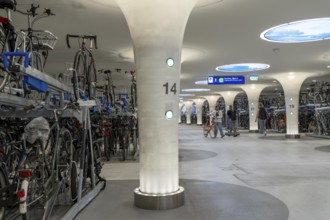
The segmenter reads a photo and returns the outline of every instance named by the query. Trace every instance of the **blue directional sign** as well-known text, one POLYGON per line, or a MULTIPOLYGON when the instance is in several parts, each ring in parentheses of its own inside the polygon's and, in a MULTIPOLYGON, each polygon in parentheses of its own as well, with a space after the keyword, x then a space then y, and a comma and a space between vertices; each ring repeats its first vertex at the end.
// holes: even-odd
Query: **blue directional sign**
POLYGON ((208 79, 208 85, 212 85, 227 84, 245 84, 245 77, 243 76, 209 76, 208 79))

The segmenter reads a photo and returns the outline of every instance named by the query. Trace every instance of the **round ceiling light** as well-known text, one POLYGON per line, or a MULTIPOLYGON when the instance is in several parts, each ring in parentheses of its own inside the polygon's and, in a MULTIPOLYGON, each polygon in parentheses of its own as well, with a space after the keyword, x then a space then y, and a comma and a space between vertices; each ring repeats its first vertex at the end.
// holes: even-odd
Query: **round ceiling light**
POLYGON ((173 67, 174 64, 174 60, 172 58, 168 58, 166 61, 166 62, 169 67, 173 67))
POLYGON ((182 89, 182 92, 203 92, 210 91, 210 89, 202 88, 196 88, 194 89, 182 89))
POLYGON ((261 33, 260 37, 265 40, 268 41, 280 43, 295 43, 315 41, 324 40, 330 38, 330 18, 320 18, 316 19, 311 19, 292 22, 273 27, 261 33))
POLYGON ((217 67, 216 68, 217 71, 226 72, 246 72, 257 71, 266 69, 270 67, 271 66, 267 64, 257 63, 243 63, 239 64, 234 64, 224 65, 217 67))
POLYGON ((208 81, 206 80, 202 80, 204 81, 196 81, 195 84, 198 85, 208 85, 208 81))

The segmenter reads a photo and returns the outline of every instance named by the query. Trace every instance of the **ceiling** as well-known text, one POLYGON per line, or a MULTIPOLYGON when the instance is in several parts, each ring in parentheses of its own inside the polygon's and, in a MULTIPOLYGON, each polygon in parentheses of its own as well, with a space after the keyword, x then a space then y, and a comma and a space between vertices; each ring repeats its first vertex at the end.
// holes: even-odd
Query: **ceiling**
MULTIPOLYGON (((251 73, 258 74, 260 78, 258 83, 270 83, 273 87, 267 89, 268 92, 274 91, 274 87, 281 89, 280 85, 274 82, 272 76, 277 73, 304 72, 326 74, 321 77, 308 78, 305 82, 304 89, 315 79, 319 81, 323 80, 330 81, 330 70, 326 68, 330 63, 330 40, 305 43, 284 44, 268 42, 261 39, 260 34, 268 28, 285 23, 299 20, 315 18, 330 17, 330 0, 315 0, 311 1, 297 0, 205 0, 200 0, 199 5, 192 12, 188 21, 183 42, 183 53, 181 75, 181 89, 196 88, 210 88, 212 93, 221 90, 233 89, 233 87, 220 86, 196 85, 195 81, 206 80, 207 75, 228 75, 228 73, 217 72, 215 68, 220 65, 236 63, 265 63, 270 65, 269 69, 251 73)), ((55 50, 51 52, 46 68, 47 73, 54 74, 65 71, 67 61, 73 63, 74 54, 77 47, 68 50, 65 41, 66 33, 75 34, 96 34, 98 38, 98 49, 94 52, 98 69, 122 69, 122 71, 113 73, 114 81, 120 91, 125 91, 130 85, 130 76, 124 72, 134 68, 134 63, 132 57, 132 43, 127 25, 124 16, 113 0, 17 0, 19 4, 18 8, 25 10, 32 3, 40 4, 40 8, 51 8, 56 16, 41 20, 35 25, 35 29, 48 29, 59 37, 55 50)), ((26 28, 27 24, 26 17, 13 13, 13 18, 16 28, 26 28)), ((242 75, 250 75, 250 72, 242 75)), ((99 81, 102 83, 102 75, 99 81)))

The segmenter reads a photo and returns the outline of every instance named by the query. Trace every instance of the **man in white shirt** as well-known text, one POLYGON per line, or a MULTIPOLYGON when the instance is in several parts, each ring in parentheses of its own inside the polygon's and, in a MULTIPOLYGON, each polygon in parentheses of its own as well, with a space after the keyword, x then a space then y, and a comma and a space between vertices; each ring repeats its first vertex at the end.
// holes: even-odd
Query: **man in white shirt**
POLYGON ((222 127, 222 123, 223 113, 219 106, 216 106, 214 115, 215 119, 216 129, 215 127, 215 131, 216 133, 218 129, 220 132, 221 137, 222 139, 225 135, 223 133, 222 127))

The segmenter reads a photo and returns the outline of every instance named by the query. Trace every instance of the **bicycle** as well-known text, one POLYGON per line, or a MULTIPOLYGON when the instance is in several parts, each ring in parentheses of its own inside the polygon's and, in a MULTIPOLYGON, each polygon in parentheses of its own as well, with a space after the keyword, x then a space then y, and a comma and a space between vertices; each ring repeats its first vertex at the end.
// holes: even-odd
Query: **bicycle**
MULTIPOLYGON (((0 45, 1 53, 8 52, 27 52, 29 59, 29 66, 44 72, 44 68, 48 55, 48 51, 54 49, 57 39, 58 38, 49 31, 39 30, 34 30, 33 27, 36 21, 46 17, 53 16, 53 14, 50 9, 45 9, 43 13, 39 15, 37 15, 36 11, 39 6, 34 6, 32 3, 30 10, 23 12, 17 9, 15 0, 2 0, 0 3, 0 8, 5 10, 7 14, 7 17, 0 17, 0 23, 2 24, 0 27, 0 45), (26 30, 16 31, 14 27, 11 23, 11 11, 15 11, 21 14, 28 16, 28 29, 26 30), (33 18, 31 21, 31 15, 33 18)), ((22 83, 23 80, 21 74, 16 73, 20 71, 16 64, 22 64, 23 58, 14 56, 9 59, 9 67, 1 66, 0 77, 0 91, 4 89, 5 85, 10 83, 10 87, 23 89, 25 94, 27 92, 22 83)))
POLYGON ((130 73, 132 77, 131 84, 131 92, 130 96, 131 100, 131 108, 134 113, 137 106, 137 91, 136 78, 135 73, 137 73, 133 70, 131 70, 130 73))
POLYGON ((68 48, 71 48, 70 42, 70 38, 78 38, 79 50, 75 53, 73 68, 74 68, 72 80, 74 95, 74 101, 76 101, 82 97, 86 96, 90 99, 95 98, 96 92, 97 73, 95 65, 95 60, 92 53, 93 48, 97 49, 97 35, 76 35, 66 34, 66 41, 68 48), (89 49, 86 45, 87 40, 91 41, 89 49), (94 47, 93 45, 94 42, 94 47))
POLYGON ((207 137, 209 134, 212 139, 215 138, 217 134, 216 133, 217 131, 214 117, 210 114, 207 117, 206 122, 203 127, 203 131, 204 137, 207 137))

